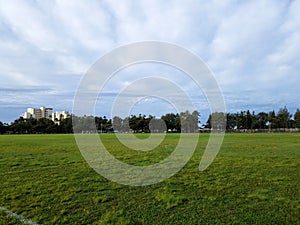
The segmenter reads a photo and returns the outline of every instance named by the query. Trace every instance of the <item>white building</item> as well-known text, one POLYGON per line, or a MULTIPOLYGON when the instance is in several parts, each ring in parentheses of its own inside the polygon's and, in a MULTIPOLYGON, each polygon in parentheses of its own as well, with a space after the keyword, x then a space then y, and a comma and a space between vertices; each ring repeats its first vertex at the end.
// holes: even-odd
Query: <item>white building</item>
POLYGON ((22 117, 25 119, 30 119, 28 118, 32 117, 32 114, 27 111, 28 112, 24 112, 21 116, 22 117))
POLYGON ((65 111, 57 112, 53 112, 53 109, 51 108, 47 108, 43 106, 39 108, 27 108, 27 112, 25 112, 20 116, 23 117, 25 119, 33 118, 37 119, 44 118, 50 119, 56 123, 57 124, 59 124, 61 120, 68 118, 70 115, 69 113, 65 111))
POLYGON ((53 109, 51 108, 40 107, 41 117, 42 118, 46 118, 51 119, 52 117, 53 109))
POLYGON ((20 116, 23 117, 25 119, 34 118, 38 119, 43 118, 52 119, 52 113, 53 109, 51 108, 39 107, 41 108, 27 108, 27 112, 24 113, 20 116))
POLYGON ((52 115, 52 119, 55 123, 59 125, 61 120, 65 119, 71 116, 70 115, 69 113, 65 111, 60 111, 62 112, 53 112, 52 115))

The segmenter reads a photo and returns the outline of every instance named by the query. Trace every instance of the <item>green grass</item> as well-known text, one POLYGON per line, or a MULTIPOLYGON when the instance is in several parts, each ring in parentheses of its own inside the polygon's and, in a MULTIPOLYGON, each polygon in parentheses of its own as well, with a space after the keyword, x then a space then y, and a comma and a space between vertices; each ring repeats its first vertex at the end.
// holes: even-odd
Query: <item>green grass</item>
MULTIPOLYGON (((300 224, 300 134, 227 134, 221 149, 217 157, 207 170, 199 173, 198 166, 208 139, 208 134, 200 134, 199 144, 192 158, 180 172, 163 182, 151 186, 137 187, 123 186, 110 181, 102 177, 89 167, 82 157, 76 145, 73 135, 0 135, 0 205, 14 212, 40 224, 300 224)), ((173 134, 168 135, 160 147, 152 151, 140 153, 126 148, 119 143, 113 134, 102 134, 101 138, 108 148, 118 159, 131 164, 146 165, 162 160, 170 154, 178 141, 178 135, 173 134)), ((0 211, 0 224, 18 224, 17 220, 0 211)))

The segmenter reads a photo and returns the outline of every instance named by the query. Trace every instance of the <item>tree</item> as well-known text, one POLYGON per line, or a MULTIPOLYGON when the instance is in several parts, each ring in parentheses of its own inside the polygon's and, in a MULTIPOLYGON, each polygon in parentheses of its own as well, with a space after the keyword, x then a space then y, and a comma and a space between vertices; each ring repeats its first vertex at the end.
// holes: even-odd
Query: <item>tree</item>
MULTIPOLYGON (((73 131, 72 121, 72 117, 68 118, 66 118, 60 121, 60 125, 59 126, 55 125, 54 124, 54 128, 56 128, 57 132, 62 133, 72 133, 73 131)), ((50 129, 49 127, 48 129, 50 129)))
POLYGON ((23 117, 20 117, 20 118, 16 120, 9 126, 9 130, 14 133, 21 134, 43 133, 56 133, 57 131, 57 127, 52 120, 46 119, 48 118, 34 119, 36 118, 23 119, 23 117))
POLYGON ((181 132, 188 133, 192 132, 192 127, 191 127, 193 122, 191 116, 190 112, 188 111, 184 111, 186 112, 181 112, 180 114, 181 128, 181 132))
POLYGON ((20 134, 27 133, 27 126, 26 121, 22 118, 24 117, 20 117, 20 118, 14 121, 10 126, 10 130, 14 133, 18 133, 20 134))
POLYGON ((212 126, 211 122, 212 118, 212 114, 210 114, 207 121, 205 126, 203 127, 208 128, 210 129, 212 126))
POLYGON ((245 128, 248 129, 252 129, 252 127, 253 119, 251 114, 249 110, 247 110, 246 115, 245 124, 245 128))
POLYGON ((123 120, 122 126, 121 129, 122 132, 130 132, 130 126, 129 125, 130 117, 125 117, 123 120))
POLYGON ((227 120, 226 129, 228 130, 232 130, 237 128, 236 118, 236 114, 227 113, 226 118, 227 116, 227 120))
POLYGON ((171 130, 173 132, 180 132, 181 130, 181 123, 180 116, 177 112, 176 114, 172 113, 169 113, 161 117, 162 121, 163 119, 167 127, 167 130, 171 130))
POLYGON ((131 130, 133 130, 134 133, 138 132, 138 122, 139 124, 138 119, 139 118, 134 115, 131 115, 130 119, 129 120, 129 126, 131 130))
POLYGON ((42 119, 38 119, 36 124, 33 126, 33 130, 37 133, 54 133, 56 132, 55 125, 53 121, 46 118, 40 118, 42 119))
POLYGON ((98 118, 93 116, 87 116, 85 115, 80 117, 78 116, 72 115, 72 119, 73 127, 74 132, 78 133, 82 133, 95 132, 98 127, 98 118), (95 126, 96 124, 96 128, 95 126))
POLYGON ((154 117, 152 118, 151 119, 149 123, 149 129, 151 133, 159 133, 166 132, 167 130, 166 124, 165 123, 162 119, 158 119, 154 117))
POLYGON ((239 115, 238 113, 237 119, 238 117, 238 129, 245 129, 246 127, 246 119, 245 115, 246 113, 245 111, 241 111, 239 115))
POLYGON ((267 127, 268 118, 268 114, 264 112, 259 112, 261 113, 258 113, 256 117, 257 121, 257 122, 254 126, 255 128, 260 129, 266 129, 267 127))
POLYGON ((277 127, 280 128, 289 128, 289 122, 291 118, 291 114, 289 113, 287 107, 286 109, 286 105, 284 108, 280 108, 277 114, 277 127))
POLYGON ((2 134, 6 133, 7 129, 8 128, 6 124, 5 124, 0 121, 0 134, 2 134))
POLYGON ((269 128, 271 129, 276 128, 277 128, 276 119, 275 111, 273 110, 274 111, 270 111, 268 115, 269 128))
POLYGON ((210 114, 207 122, 205 127, 207 128, 211 128, 215 130, 219 130, 221 131, 225 130, 227 126, 226 121, 227 115, 225 113, 221 112, 212 112, 214 113, 210 114))
POLYGON ((300 110, 298 109, 297 109, 294 115, 295 126, 298 128, 300 128, 300 110))
POLYGON ((101 133, 105 133, 109 131, 112 131, 112 123, 111 119, 107 119, 106 116, 102 116, 104 117, 95 117, 95 122, 97 130, 101 132, 101 133))
POLYGON ((198 132, 199 128, 199 124, 201 123, 200 118, 200 113, 197 111, 193 111, 191 115, 191 119, 193 123, 192 126, 192 131, 194 132, 198 132))
POLYGON ((198 132, 199 127, 198 124, 200 123, 199 116, 200 118, 200 114, 196 111, 193 111, 192 114, 188 111, 184 112, 182 112, 180 113, 181 127, 181 131, 184 132, 189 133, 194 132, 198 132))
POLYGON ((122 130, 122 126, 123 122, 122 118, 121 118, 117 116, 115 116, 114 118, 113 116, 112 123, 112 124, 114 131, 120 131, 122 130))

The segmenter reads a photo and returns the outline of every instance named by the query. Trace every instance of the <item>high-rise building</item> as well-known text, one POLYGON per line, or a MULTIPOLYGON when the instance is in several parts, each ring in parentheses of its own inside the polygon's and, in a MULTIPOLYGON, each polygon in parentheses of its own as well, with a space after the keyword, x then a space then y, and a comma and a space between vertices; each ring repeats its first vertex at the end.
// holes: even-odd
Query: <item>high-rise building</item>
POLYGON ((51 108, 40 107, 42 118, 46 118, 51 119, 52 117, 52 115, 53 109, 51 108))
POLYGON ((70 115, 69 113, 65 111, 59 112, 53 112, 53 109, 51 108, 47 108, 43 106, 39 108, 27 108, 27 112, 25 112, 20 116, 23 117, 25 119, 33 118, 38 119, 45 118, 50 119, 56 123, 59 124, 62 119, 65 119, 69 117, 70 115))

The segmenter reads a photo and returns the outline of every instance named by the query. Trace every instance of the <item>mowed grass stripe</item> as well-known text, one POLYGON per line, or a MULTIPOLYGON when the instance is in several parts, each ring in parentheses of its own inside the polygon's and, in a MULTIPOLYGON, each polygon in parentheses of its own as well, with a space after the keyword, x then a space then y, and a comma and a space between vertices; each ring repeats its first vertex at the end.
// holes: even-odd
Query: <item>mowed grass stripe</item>
POLYGON ((38 224, 28 219, 24 218, 24 217, 13 212, 5 208, 0 206, 0 211, 6 212, 5 213, 9 216, 10 216, 14 218, 18 221, 24 224, 33 225, 38 225, 38 224))
MULTIPOLYGON (((226 134, 222 148, 211 166, 204 172, 199 172, 198 167, 200 161, 208 139, 208 134, 201 134, 197 148, 194 155, 188 163, 178 174, 163 182, 155 185, 143 187, 130 187, 117 184, 107 180, 99 175, 89 167, 82 157, 72 135, 16 135, 0 136, 0 201, 2 206, 40 224, 227 224, 300 224, 300 195, 299 191, 300 183, 300 134, 226 134)), ((102 134, 101 138, 111 152, 128 163, 146 165, 160 160, 168 156, 178 141, 178 135, 168 135, 162 147, 144 154, 138 154, 127 149, 118 142, 113 134, 102 134)), ((0 214, 0 224, 15 224, 4 214, 0 214)))

